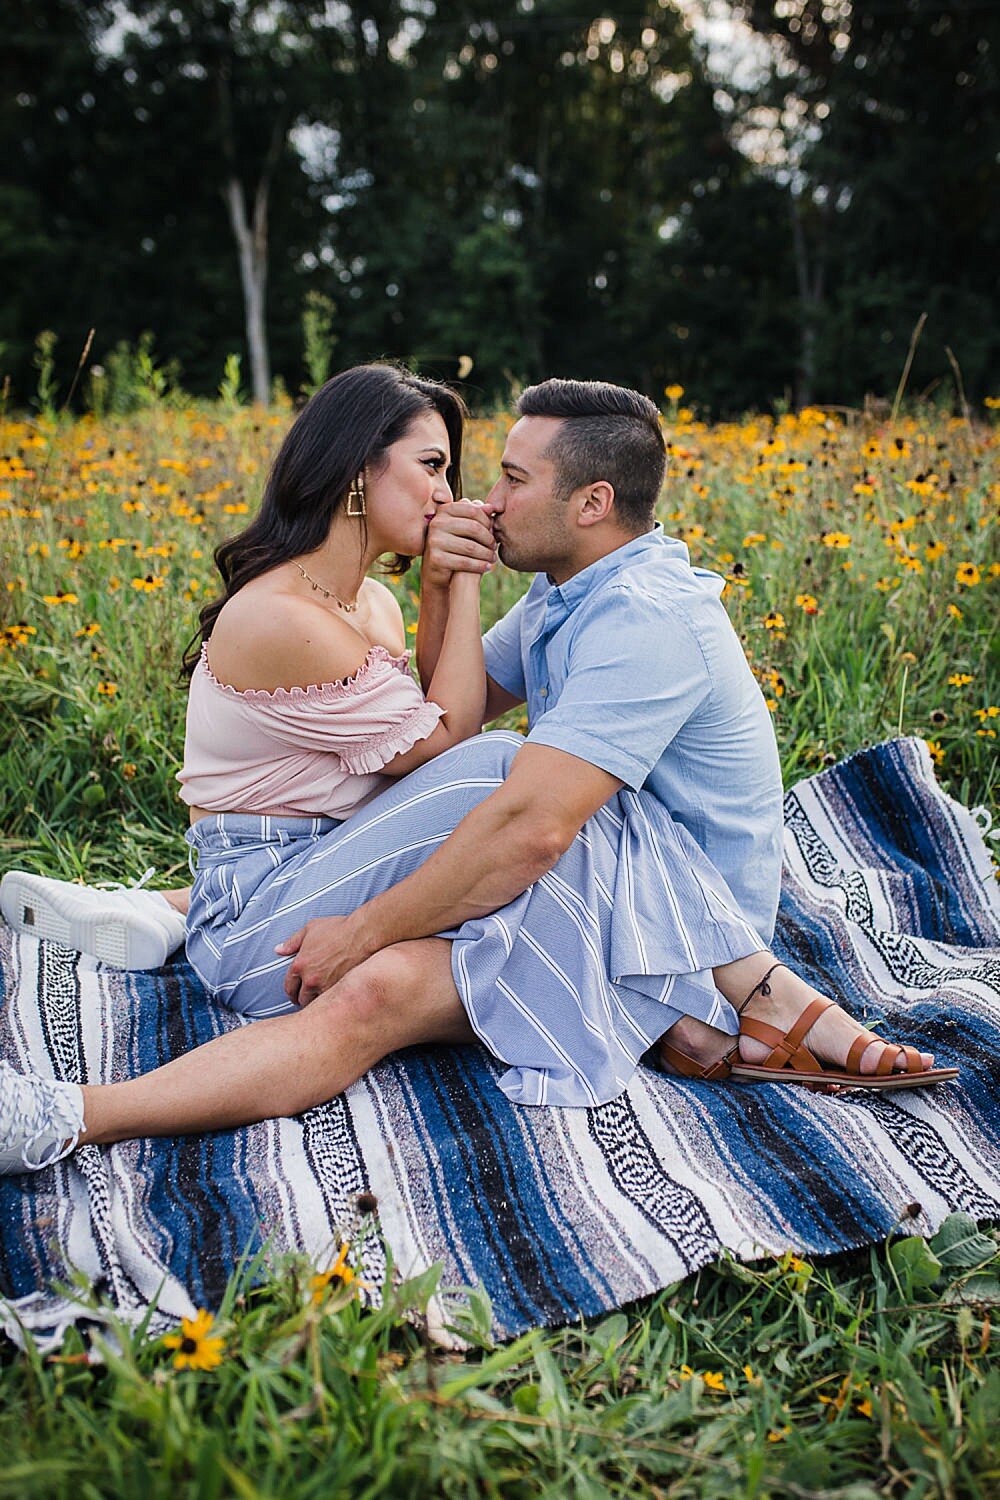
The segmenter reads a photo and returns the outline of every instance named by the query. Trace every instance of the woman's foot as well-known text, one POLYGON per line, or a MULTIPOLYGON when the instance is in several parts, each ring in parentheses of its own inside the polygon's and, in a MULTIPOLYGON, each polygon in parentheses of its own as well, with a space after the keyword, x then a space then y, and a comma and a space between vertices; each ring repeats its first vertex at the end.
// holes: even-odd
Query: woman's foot
POLYGON ((44 1169, 68 1155, 78 1144, 84 1128, 83 1095, 80 1085, 46 1078, 33 1074, 20 1074, 7 1062, 0 1059, 0 1175, 11 1175, 44 1169))
POLYGON ((792 970, 764 953, 726 967, 725 983, 739 994, 741 980, 752 979, 737 1007, 740 1016, 739 1059, 743 1064, 780 1066, 781 1058, 772 1056, 776 1047, 791 1054, 803 1046, 818 1065, 863 1076, 918 1073, 933 1068, 934 1056, 885 1041, 865 1029, 840 1006, 824 997, 792 970), (797 1022, 801 1023, 815 1004, 815 1018, 802 1035, 796 1039, 797 1022), (786 1049, 784 1038, 793 1039, 796 1044, 786 1049))
POLYGON ((175 893, 164 894, 137 888, 104 889, 13 870, 0 880, 0 910, 11 927, 24 934, 48 940, 89 955, 118 969, 147 970, 163 967, 170 955, 185 942, 185 922, 175 893))

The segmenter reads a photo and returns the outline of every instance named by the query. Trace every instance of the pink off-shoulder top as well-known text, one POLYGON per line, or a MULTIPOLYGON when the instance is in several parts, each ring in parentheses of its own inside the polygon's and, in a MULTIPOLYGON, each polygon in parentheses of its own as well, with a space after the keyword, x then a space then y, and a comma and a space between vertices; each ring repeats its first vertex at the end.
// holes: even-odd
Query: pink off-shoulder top
POLYGON ((344 681, 298 687, 240 691, 217 680, 210 668, 205 645, 191 679, 187 711, 184 763, 178 776, 182 801, 209 812, 241 812, 345 818, 388 783, 380 768, 434 731, 445 710, 425 699, 408 669, 409 653, 395 658, 382 646, 373 646, 356 675, 344 681))

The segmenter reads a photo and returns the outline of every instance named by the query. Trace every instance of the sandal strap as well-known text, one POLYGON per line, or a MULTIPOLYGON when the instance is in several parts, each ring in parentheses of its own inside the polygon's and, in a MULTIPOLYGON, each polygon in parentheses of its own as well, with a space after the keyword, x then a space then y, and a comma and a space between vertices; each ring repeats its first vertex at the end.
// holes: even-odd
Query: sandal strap
POLYGON ((836 1003, 824 997, 818 996, 806 1006, 787 1032, 768 1023, 749 1016, 741 1023, 741 1033, 766 1045, 771 1049, 767 1058, 760 1066, 779 1071, 788 1067, 800 1071, 815 1071, 822 1066, 804 1044, 804 1039, 820 1015, 836 1003))
POLYGON ((703 1081, 721 1081, 727 1079, 730 1075, 735 1048, 713 1063, 705 1065, 699 1062, 666 1042, 661 1042, 658 1050, 661 1058, 676 1072, 682 1076, 703 1081))
POLYGON ((915 1074, 925 1071, 921 1055, 918 1050, 911 1046, 889 1042, 866 1031, 859 1034, 849 1050, 845 1065, 845 1071, 860 1076, 860 1061, 864 1053, 873 1042, 881 1043, 883 1050, 874 1071, 874 1077, 885 1077, 895 1073, 915 1074), (893 1065, 901 1052, 906 1060, 906 1068, 897 1068, 893 1065))

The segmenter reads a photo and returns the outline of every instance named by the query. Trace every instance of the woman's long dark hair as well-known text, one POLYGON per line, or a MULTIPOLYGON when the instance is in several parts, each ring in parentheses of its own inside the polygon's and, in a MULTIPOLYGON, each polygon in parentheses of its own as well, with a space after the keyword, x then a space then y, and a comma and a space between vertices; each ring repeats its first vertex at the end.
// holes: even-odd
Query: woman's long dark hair
MULTIPOLYGON (((334 515, 340 509, 355 478, 367 466, 377 472, 390 446, 404 436, 418 416, 435 410, 442 418, 449 434, 451 459, 446 475, 454 495, 461 495, 461 447, 465 408, 458 395, 446 387, 385 363, 354 367, 332 378, 309 400, 287 434, 268 476, 259 513, 244 531, 219 546, 213 555, 223 580, 224 592, 200 611, 199 628, 183 655, 183 671, 189 676, 224 604, 251 580, 289 560, 318 549, 327 538, 334 515)), ((387 571, 400 574, 409 566, 410 559, 398 555, 387 571)))

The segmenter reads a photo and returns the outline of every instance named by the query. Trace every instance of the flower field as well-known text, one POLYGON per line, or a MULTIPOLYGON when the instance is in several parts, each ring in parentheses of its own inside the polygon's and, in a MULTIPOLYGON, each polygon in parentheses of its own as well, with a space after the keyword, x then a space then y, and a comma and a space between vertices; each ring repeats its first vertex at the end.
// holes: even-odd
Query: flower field
MULTIPOLYGON (((659 513, 666 529, 687 541, 694 562, 725 574, 727 605, 775 719, 786 782, 796 779, 861 746, 900 732, 924 736, 953 794, 980 803, 995 798, 1000 698, 995 620, 998 594, 996 523, 1000 499, 1000 428, 925 415, 887 427, 820 410, 711 427, 697 420, 672 389, 665 420, 671 462, 659 513)), ((291 419, 289 411, 155 406, 127 419, 0 423, 0 691, 9 710, 0 729, 0 824, 3 850, 44 867, 97 876, 132 858, 168 869, 179 862, 181 814, 172 779, 181 755, 184 691, 176 669, 201 604, 216 590, 211 551, 255 509, 269 459, 291 419)), ((472 423, 464 461, 465 492, 481 497, 492 482, 507 423, 501 416, 472 423)), ((500 569, 484 586, 484 624, 489 625, 522 591, 527 580, 500 569)), ((419 568, 395 583, 411 627, 416 614, 419 568)))
MULTIPOLYGON (((492 1351, 472 1305, 466 1355, 431 1351, 418 1316, 431 1285, 390 1290, 380 1313, 364 1311, 348 1244, 329 1271, 298 1265, 264 1289, 234 1279, 226 1302, 152 1345, 121 1329, 120 1348, 95 1365, 75 1333, 56 1358, 0 1352, 0 1495, 227 1495, 772 1496, 987 1495, 1000 1481, 995 1419, 1000 1387, 990 1310, 1000 1299, 996 1256, 970 1299, 946 1233, 935 1254, 915 1240, 819 1266, 789 1255, 756 1268, 724 1264, 594 1327, 536 1333, 492 1351)), ((1000 703, 997 638, 1000 402, 971 424, 926 409, 891 423, 833 410, 706 425, 671 386, 664 413, 670 468, 659 511, 665 529, 687 541, 694 562, 726 576, 726 604, 774 718, 787 785, 862 746, 902 732, 926 738, 946 787, 967 804, 997 803, 1000 703)), ((12 863, 85 879, 133 878, 154 863, 160 885, 186 881, 184 819, 173 781, 182 750, 185 689, 177 668, 201 605, 215 590, 212 549, 251 515, 291 411, 154 402, 130 417, 0 420, 0 870, 12 863)), ((480 498, 493 481, 508 419, 502 415, 472 422, 464 458, 464 492, 480 498)), ((483 584, 484 626, 511 605, 528 581, 501 568, 483 584)), ((420 567, 392 583, 415 630, 420 567)))

